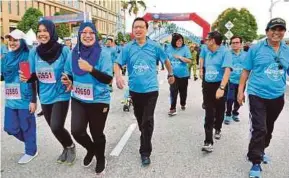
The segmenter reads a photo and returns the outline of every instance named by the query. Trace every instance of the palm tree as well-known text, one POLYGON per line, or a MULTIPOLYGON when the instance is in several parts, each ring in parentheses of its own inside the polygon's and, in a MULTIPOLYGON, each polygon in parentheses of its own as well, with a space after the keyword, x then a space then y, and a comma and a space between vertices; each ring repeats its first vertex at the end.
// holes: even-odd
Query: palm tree
POLYGON ((136 18, 138 14, 138 13, 141 7, 142 8, 143 8, 145 12, 146 8, 146 5, 144 1, 142 0, 131 0, 127 2, 130 6, 129 11, 128 11, 131 16, 131 13, 132 11, 135 16, 136 18))
POLYGON ((124 14, 123 13, 124 19, 124 34, 126 32, 126 28, 125 30, 126 24, 126 12, 128 8, 128 4, 129 5, 127 1, 121 1, 121 5, 122 9, 120 10, 122 10, 124 14))

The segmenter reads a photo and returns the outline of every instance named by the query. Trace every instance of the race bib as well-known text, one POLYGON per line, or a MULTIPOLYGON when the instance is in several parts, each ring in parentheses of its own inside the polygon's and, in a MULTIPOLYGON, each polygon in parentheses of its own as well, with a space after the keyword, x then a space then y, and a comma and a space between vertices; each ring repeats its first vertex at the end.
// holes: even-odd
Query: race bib
POLYGON ((56 83, 55 76, 55 74, 53 68, 40 68, 38 72, 37 71, 37 76, 40 82, 45 83, 56 83))
POLYGON ((6 84, 5 87, 5 93, 6 99, 15 100, 21 99, 20 86, 20 84, 6 84))
POLYGON ((86 100, 91 101, 93 100, 93 88, 92 84, 83 84, 78 82, 74 82, 73 85, 73 95, 78 98, 82 100, 86 100))

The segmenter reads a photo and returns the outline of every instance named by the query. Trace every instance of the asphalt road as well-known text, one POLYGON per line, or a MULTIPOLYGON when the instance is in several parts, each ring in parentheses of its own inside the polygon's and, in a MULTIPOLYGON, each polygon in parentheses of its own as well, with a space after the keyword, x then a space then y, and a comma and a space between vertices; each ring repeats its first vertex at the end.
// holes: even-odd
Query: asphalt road
MULTIPOLYGON (((115 148, 122 137, 130 125, 136 122, 132 111, 128 113, 123 112, 121 101, 124 91, 119 90, 114 86, 114 91, 112 95, 111 109, 108 118, 105 131, 107 141, 106 152, 106 156, 108 163, 105 178, 173 178, 177 177, 186 178, 247 178, 251 164, 246 159, 247 148, 250 136, 249 128, 248 107, 246 103, 240 110, 241 123, 233 123, 229 126, 223 125, 221 140, 215 142, 213 153, 207 154, 201 151, 204 138, 203 120, 205 111, 201 109, 202 97, 200 80, 196 81, 190 80, 189 82, 187 111, 181 111, 178 105, 178 115, 169 118, 167 114, 169 107, 169 91, 165 72, 160 72, 160 92, 155 114, 155 128, 153 138, 153 152, 151 157, 152 163, 149 167, 143 168, 140 163, 140 158, 138 152, 140 134, 137 127, 132 133, 119 156, 110 156, 111 151, 115 148)), ((37 118, 37 131, 39 155, 33 161, 26 165, 18 165, 17 161, 23 153, 24 145, 14 138, 6 134, 3 130, 3 102, 0 109, 2 114, 1 121, 1 177, 6 178, 53 178, 57 177, 66 178, 95 177, 94 172, 95 162, 90 168, 83 168, 81 164, 85 151, 81 146, 77 144, 77 159, 73 166, 69 166, 56 163, 56 159, 62 151, 61 145, 57 141, 52 134, 43 117, 37 118)), ((289 89, 286 90, 286 104, 279 118, 276 123, 271 145, 266 152, 271 157, 272 161, 269 165, 263 165, 263 178, 289 178, 289 131, 288 127, 289 123, 289 89)), ((67 117, 66 128, 70 131, 70 111, 67 117)))

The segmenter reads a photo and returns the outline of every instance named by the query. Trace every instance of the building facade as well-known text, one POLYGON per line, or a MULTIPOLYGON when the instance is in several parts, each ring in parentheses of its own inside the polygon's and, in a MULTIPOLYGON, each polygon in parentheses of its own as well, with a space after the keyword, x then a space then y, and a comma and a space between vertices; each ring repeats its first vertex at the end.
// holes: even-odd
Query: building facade
POLYGON ((17 27, 17 23, 22 20, 21 19, 27 9, 31 7, 39 9, 43 14, 45 16, 53 16, 55 12, 62 12, 66 14, 76 13, 83 12, 84 8, 86 12, 91 12, 92 20, 95 24, 100 33, 114 35, 117 29, 117 22, 121 21, 122 26, 124 26, 124 21, 123 14, 121 10, 121 1, 115 0, 6 0, 4 1, 0 1, 0 6, 1 18, 0 22, 1 30, 1 36, 7 34, 11 31, 17 27))

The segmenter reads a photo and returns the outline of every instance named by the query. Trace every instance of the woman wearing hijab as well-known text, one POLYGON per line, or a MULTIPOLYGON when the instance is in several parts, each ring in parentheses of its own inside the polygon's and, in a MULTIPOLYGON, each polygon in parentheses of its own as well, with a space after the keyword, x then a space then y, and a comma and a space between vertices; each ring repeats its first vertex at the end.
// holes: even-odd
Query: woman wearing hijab
POLYGON ((73 88, 72 92, 71 113, 71 131, 74 139, 86 149, 87 153, 83 160, 83 166, 88 167, 92 162, 95 155, 97 162, 95 169, 96 174, 101 175, 104 173, 105 165, 105 147, 106 141, 104 133, 105 124, 109 110, 110 98, 110 89, 109 85, 112 79, 112 62, 110 52, 105 48, 101 48, 98 41, 96 27, 90 22, 81 23, 78 34, 78 41, 67 61, 65 67, 65 73, 62 78, 62 82, 66 85, 68 90, 73 88), (86 132, 88 123, 92 139, 90 137, 86 132))
POLYGON ((167 47, 166 51, 165 51, 168 55, 169 58, 172 65, 175 81, 170 87, 171 106, 169 112, 169 116, 173 116, 177 114, 176 110, 177 98, 179 92, 180 94, 180 99, 181 109, 184 110, 186 109, 187 90, 188 84, 189 72, 188 67, 188 63, 190 63, 192 58, 191 53, 189 49, 184 43, 184 39, 182 35, 177 33, 173 33, 172 38, 171 45, 167 47))
POLYGON ((18 162, 20 164, 25 164, 29 162, 37 156, 36 133, 36 125, 34 113, 36 109, 36 89, 35 83, 31 84, 24 83, 19 80, 19 63, 28 61, 29 50, 23 38, 24 38, 25 34, 20 30, 16 29, 6 36, 9 40, 9 48, 12 50, 2 59, 1 68, 1 77, 5 82, 5 97, 4 130, 10 135, 12 135, 25 144, 25 153, 18 162))
POLYGON ((65 162, 70 165, 74 162, 76 155, 75 150, 75 146, 69 133, 64 127, 65 122, 69 106, 70 92, 66 92, 66 88, 61 82, 61 77, 64 70, 64 66, 68 55, 70 51, 67 47, 62 45, 57 42, 58 37, 55 26, 52 21, 47 20, 43 20, 39 22, 38 27, 37 38, 40 44, 36 49, 31 50, 29 57, 30 69, 32 73, 32 76, 29 80, 22 75, 20 75, 22 81, 26 81, 30 82, 36 80, 38 81, 38 87, 39 97, 44 116, 53 133, 57 139, 63 147, 63 151, 56 161, 59 163, 63 163, 65 162))

